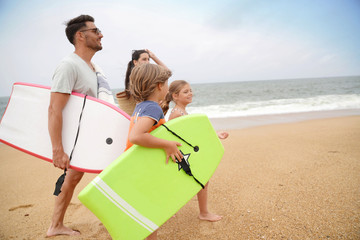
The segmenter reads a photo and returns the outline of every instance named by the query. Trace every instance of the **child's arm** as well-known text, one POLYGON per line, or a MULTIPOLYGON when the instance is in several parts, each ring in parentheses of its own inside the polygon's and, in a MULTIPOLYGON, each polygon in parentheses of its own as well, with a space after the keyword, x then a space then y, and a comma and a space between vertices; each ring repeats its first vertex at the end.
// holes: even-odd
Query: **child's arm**
POLYGON ((149 129, 154 125, 155 121, 152 119, 147 117, 143 117, 138 119, 138 120, 133 127, 129 135, 129 140, 131 143, 150 148, 164 148, 166 155, 166 162, 167 164, 170 156, 175 163, 176 159, 180 162, 183 157, 178 147, 182 145, 177 142, 173 141, 169 141, 164 139, 157 138, 148 133, 149 129))
POLYGON ((182 116, 180 112, 178 111, 172 111, 170 115, 168 120, 170 121, 171 120, 178 117, 182 116))

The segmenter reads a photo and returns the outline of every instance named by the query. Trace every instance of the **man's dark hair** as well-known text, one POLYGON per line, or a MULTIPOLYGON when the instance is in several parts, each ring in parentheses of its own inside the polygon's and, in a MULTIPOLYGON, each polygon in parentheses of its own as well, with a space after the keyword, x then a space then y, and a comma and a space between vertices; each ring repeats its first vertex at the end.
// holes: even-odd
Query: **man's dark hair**
POLYGON ((74 46, 74 39, 75 33, 81 29, 81 28, 86 27, 86 22, 93 22, 95 21, 94 18, 88 15, 81 15, 77 17, 72 19, 65 23, 66 27, 67 26, 65 30, 66 34, 67 37, 71 44, 72 43, 74 46))

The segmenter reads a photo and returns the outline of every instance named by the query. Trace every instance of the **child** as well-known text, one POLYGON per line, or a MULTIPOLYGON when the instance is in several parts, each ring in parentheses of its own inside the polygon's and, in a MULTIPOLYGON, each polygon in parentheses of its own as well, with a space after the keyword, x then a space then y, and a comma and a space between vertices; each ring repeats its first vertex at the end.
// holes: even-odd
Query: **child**
MULTIPOLYGON (((153 64, 142 64, 133 68, 130 78, 130 93, 134 98, 136 100, 137 104, 131 118, 128 138, 127 149, 135 144, 151 148, 164 148, 166 155, 166 162, 167 164, 170 157, 176 163, 176 158, 179 162, 183 157, 178 148, 181 144, 177 142, 158 138, 151 135, 148 133, 150 132, 165 122, 163 111, 159 104, 165 97, 168 91, 168 79, 171 75, 171 71, 163 67, 153 64)), ((157 239, 157 231, 155 231, 146 239, 157 239)))
MULTIPOLYGON (((169 91, 166 96, 165 101, 161 104, 165 115, 168 110, 170 101, 174 101, 176 105, 171 112, 170 117, 169 115, 169 120, 188 114, 186 111, 186 106, 192 102, 192 90, 190 86, 186 81, 182 80, 176 80, 170 84, 169 91)), ((208 184, 206 184, 204 189, 200 190, 200 191, 197 195, 198 199, 200 212, 199 217, 200 220, 205 220, 213 222, 221 220, 223 217, 209 212, 207 206, 207 200, 208 184)), ((217 133, 220 139, 224 139, 228 137, 228 133, 222 131, 217 133)))

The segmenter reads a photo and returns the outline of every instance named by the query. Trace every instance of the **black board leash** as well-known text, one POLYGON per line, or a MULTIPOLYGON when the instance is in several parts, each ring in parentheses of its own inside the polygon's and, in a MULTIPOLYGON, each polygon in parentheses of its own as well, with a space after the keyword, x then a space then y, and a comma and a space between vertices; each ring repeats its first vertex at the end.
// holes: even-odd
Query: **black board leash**
POLYGON ((194 147, 194 146, 185 140, 177 134, 171 130, 164 124, 160 125, 163 126, 170 132, 175 136, 182 140, 183 141, 187 144, 194 149, 195 152, 198 152, 199 151, 199 147, 197 146, 194 147))
POLYGON ((177 162, 185 172, 187 175, 192 176, 197 183, 204 189, 205 188, 203 184, 193 175, 191 171, 190 166, 185 160, 184 157, 181 162, 177 162))
MULTIPOLYGON (((55 185, 55 189, 53 195, 57 196, 61 193, 61 189, 65 179, 67 169, 65 167, 64 172, 58 179, 55 185)), ((77 132, 73 147, 69 158, 69 161, 71 161, 73 153, 74 150, 78 139, 80 128, 80 124, 82 116, 86 101, 87 95, 85 95, 84 98, 83 104, 79 119, 77 132)))
MULTIPOLYGON (((192 176, 197 183, 204 189, 205 188, 203 184, 193 175, 191 171, 190 164, 187 163, 183 157, 182 160, 182 161, 178 163, 185 172, 187 175, 192 176)), ((171 130, 164 124, 160 125, 164 127, 165 127, 168 131, 178 138, 180 139, 194 149, 195 152, 197 152, 199 151, 199 147, 198 146, 194 146, 185 140, 177 134, 171 130)))

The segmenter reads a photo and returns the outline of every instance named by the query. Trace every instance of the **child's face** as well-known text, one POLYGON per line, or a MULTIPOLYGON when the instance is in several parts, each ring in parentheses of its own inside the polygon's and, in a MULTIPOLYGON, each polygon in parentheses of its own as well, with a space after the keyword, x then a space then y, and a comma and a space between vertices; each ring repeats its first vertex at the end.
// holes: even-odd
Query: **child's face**
POLYGON ((174 94, 173 97, 176 103, 180 103, 186 105, 191 103, 193 95, 192 90, 189 84, 185 84, 181 89, 178 94, 174 94))

